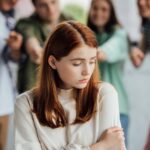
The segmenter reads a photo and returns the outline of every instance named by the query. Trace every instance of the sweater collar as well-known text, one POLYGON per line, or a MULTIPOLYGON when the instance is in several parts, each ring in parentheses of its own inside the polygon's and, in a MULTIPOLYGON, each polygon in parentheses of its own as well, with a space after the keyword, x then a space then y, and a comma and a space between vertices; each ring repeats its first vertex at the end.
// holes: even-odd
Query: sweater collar
POLYGON ((63 98, 64 99, 72 99, 74 96, 74 89, 73 88, 69 89, 60 89, 59 87, 58 92, 59 90, 59 96, 63 98))

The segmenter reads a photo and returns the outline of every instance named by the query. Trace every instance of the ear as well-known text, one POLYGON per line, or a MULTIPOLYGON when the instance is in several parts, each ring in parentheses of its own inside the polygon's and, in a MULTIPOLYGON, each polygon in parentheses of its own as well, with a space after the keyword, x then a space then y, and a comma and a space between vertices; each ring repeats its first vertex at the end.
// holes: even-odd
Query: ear
POLYGON ((50 55, 48 59, 48 63, 52 69, 56 69, 56 65, 55 65, 57 60, 56 59, 53 55, 50 55))

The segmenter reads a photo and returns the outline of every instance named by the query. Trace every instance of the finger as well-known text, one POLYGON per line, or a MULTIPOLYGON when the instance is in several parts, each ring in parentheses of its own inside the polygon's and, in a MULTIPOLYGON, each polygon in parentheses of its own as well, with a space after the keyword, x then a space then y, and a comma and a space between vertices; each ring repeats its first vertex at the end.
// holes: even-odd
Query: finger
POLYGON ((121 136, 124 136, 124 132, 122 131, 117 131, 116 133, 121 136))
POLYGON ((118 130, 123 129, 123 128, 116 126, 113 127, 109 129, 114 130, 118 130))
POLYGON ((138 57, 143 58, 144 58, 144 54, 141 50, 138 55, 138 57))
POLYGON ((112 132, 121 131, 123 131, 123 129, 119 127, 116 126, 108 129, 108 130, 112 132))
POLYGON ((142 61, 142 59, 138 57, 135 59, 133 59, 133 63, 135 67, 139 67, 141 65, 142 61))

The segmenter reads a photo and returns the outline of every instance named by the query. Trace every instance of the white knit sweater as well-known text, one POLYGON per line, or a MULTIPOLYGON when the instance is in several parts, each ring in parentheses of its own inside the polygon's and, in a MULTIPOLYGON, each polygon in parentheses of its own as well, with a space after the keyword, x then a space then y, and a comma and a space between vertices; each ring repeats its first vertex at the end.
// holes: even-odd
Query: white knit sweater
MULTIPOLYGON (((99 89, 98 102, 102 102, 98 106, 98 110, 93 118, 89 121, 83 124, 70 125, 66 127, 54 129, 41 125, 35 115, 32 113, 34 121, 33 122, 29 105, 27 99, 28 98, 32 108, 32 92, 30 91, 24 93, 18 97, 16 102, 15 109, 15 150, 42 150, 46 149, 53 150, 58 150, 62 149, 71 150, 88 150, 89 146, 97 142, 103 132, 107 129, 114 126, 120 126, 119 112, 118 103, 118 96, 116 91, 110 84, 106 83, 101 83, 99 89), (38 129, 36 134, 35 126, 38 129), (38 134, 39 140, 37 137, 37 133, 38 134)), ((75 110, 75 101, 73 98, 72 90, 61 90, 59 97, 61 103, 64 109, 69 115, 69 122, 72 122, 75 118, 76 113, 75 110)))

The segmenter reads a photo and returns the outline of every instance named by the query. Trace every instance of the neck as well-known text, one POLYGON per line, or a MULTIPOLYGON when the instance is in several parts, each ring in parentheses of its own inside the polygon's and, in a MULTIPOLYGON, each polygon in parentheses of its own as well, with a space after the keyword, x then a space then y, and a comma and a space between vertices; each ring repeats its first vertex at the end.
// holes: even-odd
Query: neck
POLYGON ((69 90, 74 89, 72 87, 63 85, 59 85, 61 86, 57 87, 63 90, 69 90))
POLYGON ((104 27, 98 27, 98 32, 103 32, 104 31, 104 27))

